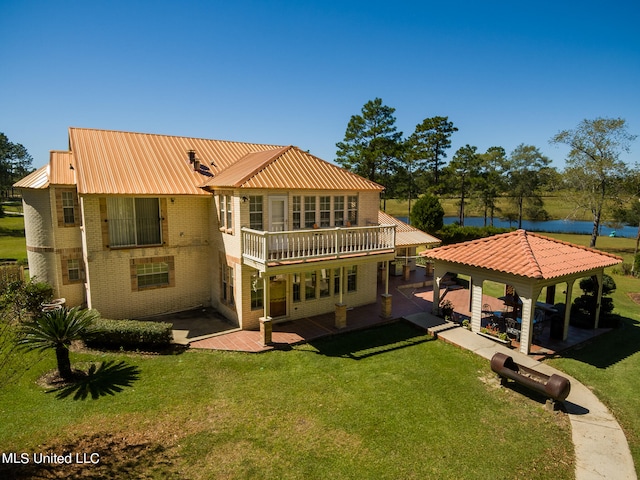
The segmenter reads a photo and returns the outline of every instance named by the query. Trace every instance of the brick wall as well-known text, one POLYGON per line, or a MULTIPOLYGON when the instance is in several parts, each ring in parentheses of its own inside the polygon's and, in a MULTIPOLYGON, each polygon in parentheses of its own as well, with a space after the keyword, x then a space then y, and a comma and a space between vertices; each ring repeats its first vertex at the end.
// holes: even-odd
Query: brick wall
POLYGON ((210 259, 212 251, 211 244, 211 197, 182 196, 162 197, 161 203, 166 225, 163 230, 163 245, 131 248, 105 248, 103 238, 103 215, 100 210, 101 197, 91 195, 82 198, 86 233, 88 268, 87 277, 90 288, 90 306, 100 311, 103 316, 114 318, 134 318, 188 309, 211 303, 211 286, 212 276, 210 259), (148 261, 162 261, 168 257, 172 258, 172 265, 170 286, 139 289, 131 288, 132 264, 148 261))

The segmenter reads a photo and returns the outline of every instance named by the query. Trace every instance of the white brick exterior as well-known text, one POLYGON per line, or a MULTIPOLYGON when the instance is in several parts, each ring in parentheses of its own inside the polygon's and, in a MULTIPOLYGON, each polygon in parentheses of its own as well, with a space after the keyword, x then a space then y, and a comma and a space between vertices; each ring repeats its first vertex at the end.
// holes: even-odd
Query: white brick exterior
MULTIPOLYGON (((115 248, 108 245, 108 223, 105 217, 107 195, 84 195, 79 199, 77 211, 80 225, 59 227, 60 208, 56 209, 56 187, 43 189, 23 189, 28 254, 31 274, 54 285, 57 296, 66 297, 68 305, 86 305, 97 310, 106 318, 138 318, 179 311, 201 306, 211 306, 244 329, 257 329, 265 309, 251 309, 251 276, 257 271, 243 263, 241 227, 250 227, 248 196, 263 196, 263 228, 269 229, 269 197, 275 196, 287 197, 286 229, 291 229, 293 224, 293 196, 343 196, 358 195, 358 226, 376 225, 379 202, 379 192, 254 190, 223 190, 212 196, 181 195, 160 197, 162 220, 162 245, 128 248, 115 248), (160 262, 170 265, 168 286, 138 289, 136 270, 138 264, 160 262), (219 194, 230 195, 233 215, 232 228, 221 228, 218 220, 219 194), (80 281, 69 283, 65 270, 66 260, 75 256, 82 258, 83 270, 80 281), (223 300, 222 275, 224 267, 230 267, 233 273, 233 304, 223 300)), ((343 293, 342 301, 350 307, 376 302, 376 276, 379 257, 373 256, 365 258, 324 261, 283 269, 268 270, 265 276, 286 275, 286 314, 274 320, 292 320, 334 311, 339 299, 333 288, 333 269, 357 265, 357 289, 343 293), (330 295, 322 298, 293 300, 293 274, 314 270, 320 275, 321 268, 331 271, 330 295)))

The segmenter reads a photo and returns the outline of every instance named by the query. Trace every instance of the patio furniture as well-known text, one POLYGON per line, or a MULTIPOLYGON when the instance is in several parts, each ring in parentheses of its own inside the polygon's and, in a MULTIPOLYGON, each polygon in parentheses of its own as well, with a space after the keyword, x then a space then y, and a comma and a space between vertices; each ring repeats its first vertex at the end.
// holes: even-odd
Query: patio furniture
POLYGON ((508 317, 507 319, 506 317, 506 333, 515 337, 517 341, 520 341, 520 337, 521 333, 520 326, 516 320, 516 319, 508 317))

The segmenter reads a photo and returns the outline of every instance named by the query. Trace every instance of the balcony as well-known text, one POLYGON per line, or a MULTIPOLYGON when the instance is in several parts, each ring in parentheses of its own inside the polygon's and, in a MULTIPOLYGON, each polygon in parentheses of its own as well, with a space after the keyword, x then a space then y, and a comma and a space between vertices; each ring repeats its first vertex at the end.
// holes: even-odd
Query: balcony
POLYGON ((363 227, 340 227, 324 229, 300 230, 277 232, 258 231, 242 227, 242 249, 244 263, 263 271, 270 267, 320 261, 393 253, 395 249, 395 225, 378 225, 363 227))

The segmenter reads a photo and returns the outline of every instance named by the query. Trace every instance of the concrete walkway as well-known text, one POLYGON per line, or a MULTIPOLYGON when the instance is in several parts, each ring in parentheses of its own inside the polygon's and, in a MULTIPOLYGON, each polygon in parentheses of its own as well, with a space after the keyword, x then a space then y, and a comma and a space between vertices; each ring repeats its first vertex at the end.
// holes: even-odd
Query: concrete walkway
POLYGON ((471 351, 489 360, 497 351, 512 357, 516 363, 538 370, 547 375, 557 374, 568 378, 571 383, 571 392, 564 403, 570 420, 576 460, 576 480, 600 480, 604 479, 627 480, 637 480, 633 459, 625 436, 619 424, 609 411, 587 387, 568 375, 519 352, 507 348, 481 336, 462 328, 456 328, 438 333, 438 338, 452 344, 471 351))

